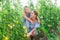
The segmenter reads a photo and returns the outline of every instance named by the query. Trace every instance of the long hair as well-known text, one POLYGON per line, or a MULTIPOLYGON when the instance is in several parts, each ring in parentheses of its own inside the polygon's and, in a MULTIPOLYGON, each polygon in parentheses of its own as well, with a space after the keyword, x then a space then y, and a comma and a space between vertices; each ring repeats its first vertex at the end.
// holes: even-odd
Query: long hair
POLYGON ((38 12, 34 10, 35 11, 33 11, 36 16, 36 20, 38 20, 37 15, 38 17, 38 12))

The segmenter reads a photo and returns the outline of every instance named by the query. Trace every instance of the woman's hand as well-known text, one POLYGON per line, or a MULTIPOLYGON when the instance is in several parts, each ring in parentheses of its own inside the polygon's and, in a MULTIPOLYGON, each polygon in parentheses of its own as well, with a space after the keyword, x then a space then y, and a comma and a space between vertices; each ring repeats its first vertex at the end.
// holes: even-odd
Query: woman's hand
POLYGON ((28 38, 30 35, 34 35, 32 36, 36 35, 36 27, 35 27, 31 30, 32 31, 28 33, 27 36, 28 38))

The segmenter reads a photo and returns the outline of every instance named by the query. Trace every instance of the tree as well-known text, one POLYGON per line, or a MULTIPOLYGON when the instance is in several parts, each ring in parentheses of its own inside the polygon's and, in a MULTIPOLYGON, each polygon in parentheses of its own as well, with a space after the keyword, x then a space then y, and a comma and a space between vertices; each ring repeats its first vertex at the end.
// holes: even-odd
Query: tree
POLYGON ((40 3, 40 6, 39 7, 41 8, 37 9, 39 14, 39 17, 41 21, 39 22, 41 22, 41 26, 40 31, 41 29, 47 38, 47 40, 57 40, 59 39, 55 37, 58 37, 59 32, 57 26, 58 26, 57 22, 58 23, 57 21, 59 21, 59 17, 60 16, 56 16, 60 13, 56 10, 60 10, 60 9, 57 8, 56 5, 51 4, 50 0, 49 1, 47 0, 42 0, 38 3, 40 3), (58 17, 58 19, 56 18, 58 17))

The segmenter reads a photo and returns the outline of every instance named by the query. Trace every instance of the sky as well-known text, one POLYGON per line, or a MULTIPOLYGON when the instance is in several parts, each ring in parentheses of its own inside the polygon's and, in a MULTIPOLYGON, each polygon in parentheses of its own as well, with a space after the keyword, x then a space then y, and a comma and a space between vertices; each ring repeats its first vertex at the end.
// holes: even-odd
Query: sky
MULTIPOLYGON (((59 7, 60 5, 60 0, 57 0, 57 5, 55 5, 59 7)), ((51 0, 51 1, 54 5, 55 1, 55 0, 51 0)))
MULTIPOLYGON (((27 5, 28 7, 28 4, 29 0, 21 0, 21 2, 23 6, 27 5)), ((60 0, 57 0, 57 5, 55 6, 60 7, 60 0)), ((37 4, 37 0, 32 0, 33 4, 36 5, 37 4)), ((54 5, 55 1, 55 0, 51 0, 51 1, 54 5)))
MULTIPOLYGON (((21 0, 22 5, 24 6, 28 5, 26 6, 30 5, 28 4, 29 0, 21 0)), ((33 4, 36 5, 37 4, 37 0, 32 0, 33 4)))

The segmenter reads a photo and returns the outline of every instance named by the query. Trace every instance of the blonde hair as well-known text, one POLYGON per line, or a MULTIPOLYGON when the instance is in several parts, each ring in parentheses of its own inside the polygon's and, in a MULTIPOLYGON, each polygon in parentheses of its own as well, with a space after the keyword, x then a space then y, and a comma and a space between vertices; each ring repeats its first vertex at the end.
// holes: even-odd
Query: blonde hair
POLYGON ((30 7, 26 6, 24 8, 24 12, 26 13, 25 9, 30 7))

